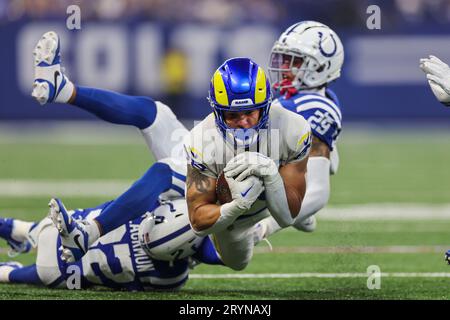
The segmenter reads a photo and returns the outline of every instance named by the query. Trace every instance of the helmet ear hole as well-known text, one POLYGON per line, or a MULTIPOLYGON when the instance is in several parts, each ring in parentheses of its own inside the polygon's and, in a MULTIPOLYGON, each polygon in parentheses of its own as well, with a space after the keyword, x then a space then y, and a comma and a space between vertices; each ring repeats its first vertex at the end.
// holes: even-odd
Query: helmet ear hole
POLYGON ((167 201, 156 208, 153 215, 144 219, 139 226, 138 236, 141 247, 151 258, 163 261, 171 261, 188 257, 195 253, 201 244, 203 238, 197 236, 191 228, 187 212, 187 206, 184 199, 167 201), (160 219, 160 223, 156 222, 160 219))

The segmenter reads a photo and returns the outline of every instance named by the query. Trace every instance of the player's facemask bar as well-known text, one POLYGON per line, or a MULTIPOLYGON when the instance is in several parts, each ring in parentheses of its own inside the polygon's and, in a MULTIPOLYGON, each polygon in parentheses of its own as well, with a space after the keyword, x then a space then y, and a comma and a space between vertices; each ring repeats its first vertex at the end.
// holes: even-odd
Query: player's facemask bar
POLYGON ((219 105, 214 103, 213 98, 207 97, 209 102, 214 111, 216 126, 223 136, 227 143, 231 144, 233 147, 242 148, 247 148, 259 141, 259 131, 268 127, 268 118, 270 107, 272 100, 271 96, 265 103, 258 104, 245 108, 245 111, 249 111, 259 109, 261 109, 258 124, 250 128, 232 128, 226 125, 224 114, 224 111, 231 112, 243 112, 242 108, 234 110, 232 107, 219 105))
POLYGON ((294 88, 298 90, 312 88, 306 84, 304 79, 308 78, 312 72, 316 72, 320 67, 317 61, 311 57, 303 54, 290 52, 284 49, 279 48, 277 49, 273 49, 271 55, 268 69, 269 73, 269 77, 274 89, 282 91, 287 89, 294 88), (300 58, 302 62, 300 66, 296 66, 300 58), (289 72, 294 78, 289 80, 289 72))

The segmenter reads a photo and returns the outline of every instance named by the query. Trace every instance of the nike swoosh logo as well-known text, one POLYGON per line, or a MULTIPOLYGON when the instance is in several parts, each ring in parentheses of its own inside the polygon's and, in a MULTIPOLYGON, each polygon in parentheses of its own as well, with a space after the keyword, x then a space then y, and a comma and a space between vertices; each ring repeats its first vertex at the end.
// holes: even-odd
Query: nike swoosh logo
POLYGON ((50 100, 52 103, 58 91, 58 82, 57 82, 59 75, 60 77, 60 73, 59 71, 55 71, 54 76, 54 83, 55 85, 54 92, 51 99, 50 100))
POLYGON ((81 245, 79 241, 80 236, 79 234, 74 236, 74 241, 78 248, 84 253, 85 253, 85 251, 81 245))
POLYGON ((241 192, 241 196, 244 197, 245 197, 252 188, 254 185, 252 185, 252 186, 248 188, 245 192, 241 192))

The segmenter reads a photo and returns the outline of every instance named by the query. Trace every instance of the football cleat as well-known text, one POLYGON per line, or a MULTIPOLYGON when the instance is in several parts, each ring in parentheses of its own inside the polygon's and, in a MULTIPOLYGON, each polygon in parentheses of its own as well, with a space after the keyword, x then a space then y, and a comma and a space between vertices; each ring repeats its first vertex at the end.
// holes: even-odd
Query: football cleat
POLYGON ((305 220, 299 221, 296 220, 293 225, 296 229, 305 232, 311 232, 315 231, 317 224, 315 216, 314 215, 305 220))
POLYGON ((50 209, 49 212, 49 216, 59 233, 61 238, 61 243, 63 248, 61 256, 61 259, 66 262, 73 262, 79 260, 87 251, 89 247, 98 237, 94 239, 90 235, 87 229, 90 224, 91 223, 85 220, 77 221, 73 219, 71 215, 69 215, 63 203, 58 199, 51 199, 49 205, 50 209), (90 241, 90 237, 91 239, 94 241, 90 241))
POLYGON ((15 257, 21 253, 25 253, 31 250, 31 244, 27 241, 20 241, 13 239, 12 234, 13 225, 15 220, 11 218, 0 218, 0 237, 6 240, 10 248, 8 252, 8 257, 15 257))
POLYGON ((446 263, 450 265, 450 250, 448 250, 445 254, 445 261, 448 262, 446 263))
POLYGON ((64 103, 68 102, 71 97, 74 90, 74 86, 64 73, 61 67, 60 48, 60 42, 59 37, 55 32, 51 31, 44 34, 38 42, 33 52, 34 57, 35 75, 33 86, 32 96, 42 105, 51 102, 55 102, 64 103))

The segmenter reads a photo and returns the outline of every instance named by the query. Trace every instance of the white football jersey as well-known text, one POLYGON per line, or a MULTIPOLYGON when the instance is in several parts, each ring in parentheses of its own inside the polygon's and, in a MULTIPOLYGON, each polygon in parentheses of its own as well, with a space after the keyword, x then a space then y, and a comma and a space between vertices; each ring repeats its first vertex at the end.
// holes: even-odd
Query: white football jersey
MULTIPOLYGON (((201 122, 193 128, 185 140, 185 150, 187 154, 188 163, 207 176, 217 179, 229 161, 238 154, 248 151, 254 152, 258 152, 270 158, 279 166, 303 160, 309 153, 311 145, 312 136, 310 126, 302 116, 285 109, 279 105, 272 105, 269 114, 268 128, 259 131, 258 140, 247 148, 239 146, 224 138, 223 133, 218 130, 215 123, 215 118, 213 112, 209 115, 201 122)), ((264 211, 264 216, 268 215, 267 207, 264 198, 263 193, 247 213, 243 216, 253 216, 264 211)))

